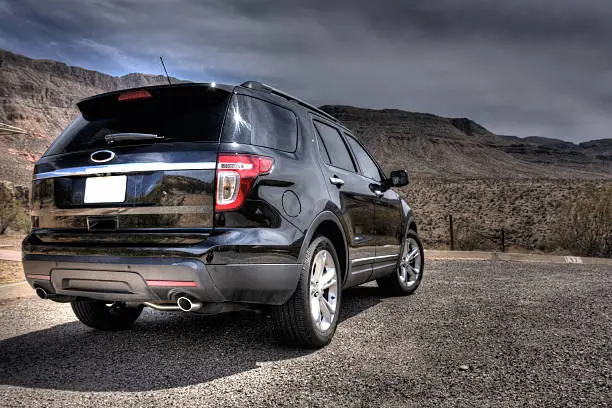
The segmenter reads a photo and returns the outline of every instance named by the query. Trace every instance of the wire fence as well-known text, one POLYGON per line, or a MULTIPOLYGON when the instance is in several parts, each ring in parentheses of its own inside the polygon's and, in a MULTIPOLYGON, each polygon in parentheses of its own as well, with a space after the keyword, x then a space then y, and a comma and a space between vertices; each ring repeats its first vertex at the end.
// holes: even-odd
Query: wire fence
POLYGON ((449 249, 453 250, 493 250, 506 252, 511 242, 508 242, 508 235, 513 236, 512 231, 504 227, 494 228, 489 227, 484 228, 473 222, 469 222, 462 218, 459 222, 453 219, 453 214, 447 216, 448 222, 449 249))

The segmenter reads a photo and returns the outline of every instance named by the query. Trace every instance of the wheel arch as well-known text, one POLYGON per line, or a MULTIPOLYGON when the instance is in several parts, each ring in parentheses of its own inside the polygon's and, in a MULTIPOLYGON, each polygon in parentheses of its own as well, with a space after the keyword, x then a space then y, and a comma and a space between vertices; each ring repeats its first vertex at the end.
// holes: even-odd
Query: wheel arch
POLYGON ((402 211, 403 235, 405 236, 408 230, 411 229, 418 233, 418 230, 416 220, 411 208, 410 208, 403 198, 401 201, 402 211))
POLYGON ((408 221, 408 230, 412 230, 416 232, 418 235, 418 231, 416 222, 413 218, 408 221))
POLYGON ((308 247, 314 238, 319 235, 326 236, 333 244, 338 256, 340 264, 342 277, 344 283, 348 274, 348 247, 346 239, 346 234, 340 221, 336 215, 330 211, 324 211, 317 215, 308 228, 301 246, 300 253, 298 260, 302 262, 308 247))

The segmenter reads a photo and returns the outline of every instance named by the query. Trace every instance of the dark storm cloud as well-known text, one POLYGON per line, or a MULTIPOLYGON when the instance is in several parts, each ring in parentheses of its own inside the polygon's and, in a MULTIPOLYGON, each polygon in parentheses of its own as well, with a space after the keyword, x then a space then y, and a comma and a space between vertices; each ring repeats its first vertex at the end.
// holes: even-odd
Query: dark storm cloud
POLYGON ((158 56, 163 55, 172 74, 191 80, 237 82, 247 78, 265 81, 319 104, 338 103, 377 108, 390 107, 472 118, 498 133, 557 137, 575 141, 611 137, 612 105, 612 2, 591 0, 489 1, 482 0, 394 1, 261 1, 239 0, 212 1, 60 0, 48 4, 35 0, 0 0, 0 47, 40 58, 51 58, 115 74, 139 71, 159 73, 158 56))

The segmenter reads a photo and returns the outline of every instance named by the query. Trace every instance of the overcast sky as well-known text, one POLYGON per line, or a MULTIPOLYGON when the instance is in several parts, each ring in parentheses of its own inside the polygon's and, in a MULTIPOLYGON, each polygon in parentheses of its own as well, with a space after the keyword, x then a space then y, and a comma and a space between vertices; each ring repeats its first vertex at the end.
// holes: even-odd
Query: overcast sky
POLYGON ((250 79, 263 81, 316 104, 342 104, 373 108, 393 108, 471 118, 497 133, 523 136, 536 135, 579 141, 612 137, 612 0, 375 0, 312 0, 308 1, 286 0, 261 1, 247 0, 194 1, 184 0, 0 0, 0 47, 35 58, 48 58, 116 75, 132 72, 162 73, 158 56, 163 55, 171 75, 189 80, 237 83, 250 79))

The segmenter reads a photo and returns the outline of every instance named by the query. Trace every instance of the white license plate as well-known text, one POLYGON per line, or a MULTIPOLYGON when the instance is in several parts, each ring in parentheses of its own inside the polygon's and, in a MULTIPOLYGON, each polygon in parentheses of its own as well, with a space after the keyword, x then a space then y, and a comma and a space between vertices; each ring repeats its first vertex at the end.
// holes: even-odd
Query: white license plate
POLYGON ((127 176, 123 175, 119 176, 97 177, 91 177, 86 179, 85 188, 84 203, 117 203, 124 202, 126 193, 127 176))

